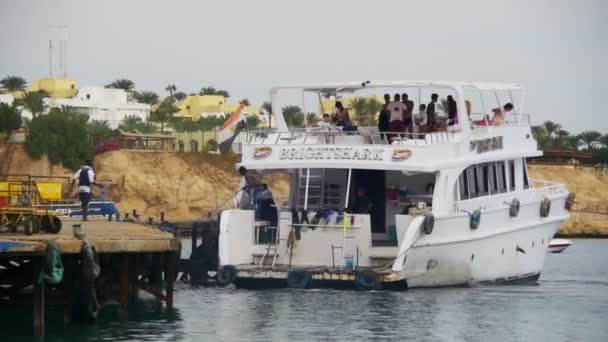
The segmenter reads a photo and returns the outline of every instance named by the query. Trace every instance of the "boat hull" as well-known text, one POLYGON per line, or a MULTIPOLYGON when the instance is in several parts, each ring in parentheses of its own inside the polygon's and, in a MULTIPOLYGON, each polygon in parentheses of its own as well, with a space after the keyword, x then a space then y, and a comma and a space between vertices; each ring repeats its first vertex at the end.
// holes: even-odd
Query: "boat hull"
POLYGON ((490 235, 483 238, 433 245, 415 246, 407 254, 402 277, 407 280, 409 288, 420 287, 451 286, 480 283, 485 284, 489 283, 496 284, 526 281, 535 281, 541 273, 549 244, 551 238, 559 228, 561 220, 556 220, 497 234, 490 235))

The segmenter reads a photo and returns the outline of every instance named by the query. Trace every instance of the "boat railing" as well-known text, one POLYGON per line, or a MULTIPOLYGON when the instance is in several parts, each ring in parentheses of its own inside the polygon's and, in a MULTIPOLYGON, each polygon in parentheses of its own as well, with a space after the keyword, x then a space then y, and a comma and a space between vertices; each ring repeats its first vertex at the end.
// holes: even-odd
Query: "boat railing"
MULTIPOLYGON (((501 125, 508 126, 531 126, 531 120, 529 114, 511 114, 507 116, 507 120, 501 125)), ((480 127, 491 126, 491 115, 484 113, 471 113, 469 117, 471 122, 471 127, 480 127)))
POLYGON ((518 199, 521 203, 540 202, 544 197, 553 198, 558 195, 567 195, 567 190, 564 184, 556 183, 542 180, 530 179, 531 183, 531 187, 525 190, 516 192, 507 192, 458 201, 454 203, 454 213, 466 212, 471 213, 475 210, 480 209, 480 210, 491 209, 504 208, 508 207, 513 199, 518 199))
POLYGON ((313 128, 311 129, 283 131, 273 131, 265 130, 245 131, 245 143, 252 145, 382 145, 418 147, 447 143, 453 141, 455 136, 458 131, 452 130, 437 132, 425 133, 382 132, 371 130, 345 131, 337 129, 329 131, 325 131, 321 129, 313 128), (391 142, 389 145, 389 138, 391 142))

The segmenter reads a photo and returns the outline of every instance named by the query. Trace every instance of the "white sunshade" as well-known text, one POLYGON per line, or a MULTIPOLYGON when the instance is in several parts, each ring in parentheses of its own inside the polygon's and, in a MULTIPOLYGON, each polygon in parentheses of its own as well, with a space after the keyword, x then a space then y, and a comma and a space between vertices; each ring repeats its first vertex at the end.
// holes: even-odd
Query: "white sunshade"
POLYGON ((459 88, 472 89, 484 91, 515 91, 524 90, 521 85, 513 83, 489 82, 453 81, 354 81, 352 82, 339 82, 321 83, 297 84, 278 86, 271 89, 273 93, 279 90, 286 89, 301 89, 305 91, 310 91, 327 93, 340 92, 353 92, 357 90, 369 88, 404 88, 409 87, 434 88, 459 88))

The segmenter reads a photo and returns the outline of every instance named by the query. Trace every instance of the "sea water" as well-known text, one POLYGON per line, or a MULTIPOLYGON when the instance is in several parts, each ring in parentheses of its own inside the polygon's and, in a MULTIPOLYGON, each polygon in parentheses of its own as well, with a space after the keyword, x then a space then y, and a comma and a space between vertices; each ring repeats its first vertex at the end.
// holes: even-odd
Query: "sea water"
MULTIPOLYGON (((574 244, 561 254, 549 254, 539 284, 535 286, 484 286, 457 288, 415 289, 403 292, 365 292, 322 290, 278 290, 249 291, 232 288, 214 288, 196 287, 181 283, 177 285, 175 296, 175 311, 167 312, 152 298, 142 295, 131 308, 129 322, 121 323, 117 317, 117 306, 103 307, 99 321, 93 325, 73 325, 64 329, 61 309, 49 309, 46 341, 404 341, 608 341, 608 240, 574 240, 574 244)), ((0 308, 0 341, 31 341, 31 313, 25 308, 0 308)))

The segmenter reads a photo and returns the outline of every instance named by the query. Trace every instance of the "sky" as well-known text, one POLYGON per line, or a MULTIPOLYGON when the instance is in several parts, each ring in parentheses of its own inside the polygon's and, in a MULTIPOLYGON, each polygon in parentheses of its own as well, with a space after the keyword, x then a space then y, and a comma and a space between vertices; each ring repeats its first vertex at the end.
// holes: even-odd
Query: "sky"
POLYGON ((135 82, 137 90, 149 90, 164 94, 166 84, 174 84, 185 93, 196 92, 205 85, 229 90, 232 102, 245 98, 257 105, 267 99, 270 87, 289 83, 370 80, 462 80, 516 82, 526 86, 525 112, 531 114, 533 124, 552 119, 572 133, 593 129, 608 134, 608 19, 608 0, 528 0, 524 1, 464 0, 455 1, 309 0, 136 1, 116 0, 90 1, 0 0, 0 76, 17 75, 30 80, 47 76, 49 68, 48 48, 51 26, 66 25, 69 31, 68 74, 82 85, 105 85, 118 78, 128 78, 135 82))

